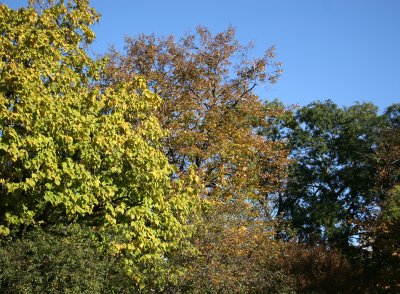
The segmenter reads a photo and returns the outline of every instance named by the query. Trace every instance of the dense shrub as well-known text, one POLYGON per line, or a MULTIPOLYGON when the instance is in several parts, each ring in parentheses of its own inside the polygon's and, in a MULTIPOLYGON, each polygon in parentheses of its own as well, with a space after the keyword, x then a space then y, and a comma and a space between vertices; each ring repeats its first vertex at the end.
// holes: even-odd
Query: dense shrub
POLYGON ((0 249, 0 288, 2 293, 133 293, 132 280, 125 274, 121 260, 117 256, 113 256, 107 253, 101 236, 94 230, 84 226, 74 225, 58 225, 45 228, 34 228, 21 236, 2 241, 0 249))

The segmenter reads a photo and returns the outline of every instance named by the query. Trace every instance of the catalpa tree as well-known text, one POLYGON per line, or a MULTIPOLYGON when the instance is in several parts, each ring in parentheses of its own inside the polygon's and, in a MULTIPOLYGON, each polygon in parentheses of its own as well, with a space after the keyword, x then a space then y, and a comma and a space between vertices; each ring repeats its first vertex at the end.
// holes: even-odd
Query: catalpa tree
POLYGON ((95 37, 90 26, 100 18, 85 0, 70 1, 40 1, 30 4, 28 8, 13 10, 4 5, 0 6, 0 235, 5 236, 32 225, 48 225, 60 222, 83 221, 99 229, 110 228, 115 232, 108 235, 115 251, 126 257, 131 274, 141 280, 140 263, 162 258, 169 250, 176 249, 189 232, 187 218, 197 204, 196 189, 186 188, 183 182, 171 180, 172 167, 160 149, 160 140, 165 134, 153 112, 161 105, 161 99, 149 90, 144 79, 136 77, 128 82, 115 83, 111 88, 100 84, 105 60, 93 60, 85 51, 95 37))

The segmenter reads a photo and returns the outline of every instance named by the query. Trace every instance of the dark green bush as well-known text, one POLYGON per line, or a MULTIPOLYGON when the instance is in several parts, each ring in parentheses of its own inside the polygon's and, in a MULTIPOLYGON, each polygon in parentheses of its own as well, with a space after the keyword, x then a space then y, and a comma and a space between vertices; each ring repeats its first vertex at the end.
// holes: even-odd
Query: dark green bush
POLYGON ((108 254, 99 234, 90 228, 74 224, 72 225, 59 225, 46 228, 34 228, 18 237, 11 237, 1 242, 0 253, 0 293, 6 293, 134 293, 132 280, 124 273, 122 262, 116 257, 108 254))

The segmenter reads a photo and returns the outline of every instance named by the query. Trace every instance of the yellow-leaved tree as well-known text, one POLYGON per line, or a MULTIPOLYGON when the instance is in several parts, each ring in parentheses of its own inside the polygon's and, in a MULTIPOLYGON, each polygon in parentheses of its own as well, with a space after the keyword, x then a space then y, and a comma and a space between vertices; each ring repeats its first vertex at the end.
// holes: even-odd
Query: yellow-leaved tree
POLYGON ((168 261, 168 252, 182 248, 189 233, 188 216, 194 214, 198 201, 194 175, 188 178, 192 185, 189 189, 184 182, 170 179, 174 169, 160 149, 160 140, 165 134, 154 114, 162 100, 148 88, 144 79, 136 77, 128 82, 118 82, 107 88, 101 82, 105 60, 93 60, 85 51, 95 37, 90 26, 100 18, 89 5, 88 0, 50 1, 32 1, 27 8, 13 10, 4 5, 0 6, 0 236, 6 236, 39 225, 43 227, 56 223, 84 222, 100 231, 107 230, 105 237, 113 252, 122 256, 129 272, 136 281, 136 285, 143 287, 146 283, 146 277, 157 285, 157 281, 173 274, 161 266, 168 261), (155 263, 159 265, 157 277, 150 275, 155 263))

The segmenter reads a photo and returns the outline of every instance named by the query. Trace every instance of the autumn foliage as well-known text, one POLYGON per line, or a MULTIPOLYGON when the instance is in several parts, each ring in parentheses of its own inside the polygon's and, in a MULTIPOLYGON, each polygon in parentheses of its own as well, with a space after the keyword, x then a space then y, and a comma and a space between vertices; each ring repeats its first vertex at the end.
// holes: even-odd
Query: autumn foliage
MULTIPOLYGON (((230 28, 214 36, 205 27, 198 27, 195 34, 189 34, 177 42, 173 37, 163 38, 142 35, 137 38, 126 38, 126 54, 111 50, 108 68, 108 81, 110 85, 119 81, 128 81, 138 75, 145 77, 151 89, 163 98, 163 105, 158 116, 163 127, 170 131, 163 143, 163 149, 170 162, 177 167, 180 175, 185 175, 189 166, 195 166, 196 172, 204 188, 200 194, 211 206, 208 212, 203 215, 203 223, 199 225, 198 235, 194 236, 194 241, 200 251, 200 256, 207 255, 194 261, 192 276, 213 276, 211 284, 232 279, 241 284, 249 280, 248 273, 250 266, 240 267, 243 261, 249 261, 246 256, 270 240, 272 227, 267 202, 267 195, 276 188, 279 177, 285 172, 288 161, 284 142, 267 140, 259 130, 269 127, 266 117, 282 115, 281 112, 264 107, 262 102, 253 90, 257 84, 276 81, 281 71, 279 63, 274 60, 274 48, 268 49, 263 57, 251 60, 247 57, 251 48, 240 44, 236 41, 234 29, 230 28), (205 273, 196 272, 201 267, 207 268, 205 273)), ((229 287, 233 287, 233 283, 228 283, 229 287)))
POLYGON ((399 163, 399 104, 392 105, 382 115, 372 103, 358 103, 348 107, 340 107, 331 101, 318 101, 302 107, 286 106, 277 101, 264 101, 256 93, 257 86, 276 82, 283 71, 273 46, 260 57, 252 57, 252 46, 239 43, 232 27, 215 34, 201 26, 181 38, 150 35, 127 37, 123 53, 111 48, 104 58, 93 58, 86 52, 96 37, 90 27, 100 19, 87 0, 61 1, 37 1, 15 11, 0 4, 0 291, 6 293, 70 292, 118 293, 394 293, 399 291, 400 222, 399 163))
POLYGON ((189 215, 196 210, 198 201, 195 175, 188 175, 188 179, 171 181, 170 177, 174 170, 160 149, 160 141, 165 133, 154 114, 161 103, 161 98, 149 90, 144 79, 139 77, 106 88, 100 82, 105 60, 93 60, 86 54, 86 47, 95 39, 90 27, 99 17, 88 5, 88 1, 78 1, 66 3, 61 1, 42 6, 39 11, 32 7, 13 10, 4 5, 0 5, 0 50, 2 57, 0 64, 0 187, 0 235, 11 237, 28 227, 76 222, 87 223, 101 231, 105 230, 110 253, 122 255, 128 272, 141 288, 155 264, 162 266, 164 255, 186 245, 185 240, 190 236, 189 215), (186 187, 185 182, 192 183, 190 188, 186 187))

